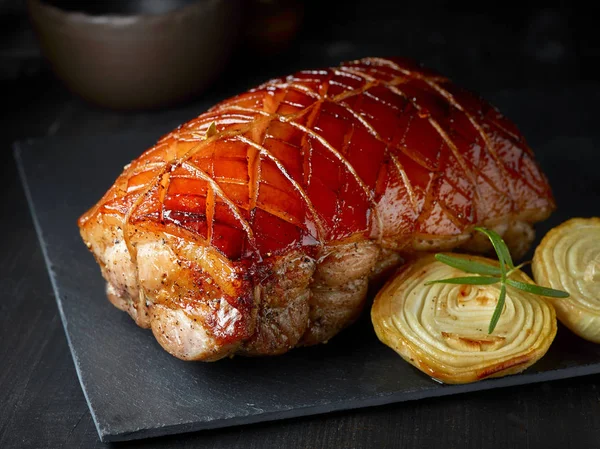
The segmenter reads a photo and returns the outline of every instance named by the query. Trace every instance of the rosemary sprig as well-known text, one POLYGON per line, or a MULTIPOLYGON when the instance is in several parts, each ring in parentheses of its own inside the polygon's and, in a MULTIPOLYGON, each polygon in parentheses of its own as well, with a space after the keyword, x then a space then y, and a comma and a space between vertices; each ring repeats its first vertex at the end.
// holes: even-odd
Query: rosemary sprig
POLYGON ((542 296, 546 296, 558 298, 565 298, 569 297, 569 293, 563 291, 539 286, 518 281, 511 279, 506 279, 506 284, 524 291, 542 296))
POLYGON ((501 286, 500 295, 497 304, 492 316, 488 329, 488 334, 491 334, 495 328, 498 322, 502 312, 504 306, 506 294, 506 284, 501 282, 501 286))
POLYGON ((565 298, 570 295, 566 292, 510 279, 511 274, 520 269, 525 263, 519 265, 515 267, 508 248, 502 238, 495 231, 476 226, 475 230, 484 234, 490 239, 499 261, 499 268, 475 261, 451 256, 446 254, 436 254, 435 258, 442 263, 469 273, 477 274, 480 276, 471 276, 429 281, 425 285, 444 283, 451 284, 489 285, 501 282, 500 294, 488 328, 488 335, 493 332, 498 322, 504 307, 507 286, 538 295, 559 298, 565 298))
POLYGON ((479 262, 467 260, 450 256, 445 254, 436 254, 435 257, 438 261, 445 263, 445 264, 469 273, 494 276, 501 276, 501 271, 499 268, 479 262))

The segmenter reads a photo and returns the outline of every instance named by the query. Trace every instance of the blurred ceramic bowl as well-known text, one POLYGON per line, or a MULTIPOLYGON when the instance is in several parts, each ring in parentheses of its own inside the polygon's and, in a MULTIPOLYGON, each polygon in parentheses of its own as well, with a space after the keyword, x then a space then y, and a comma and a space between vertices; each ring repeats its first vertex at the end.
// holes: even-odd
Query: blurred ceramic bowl
POLYGON ((109 0, 100 2, 67 0, 28 0, 29 12, 43 52, 50 62, 55 72, 74 92, 99 105, 121 109, 138 109, 164 106, 184 100, 208 87, 224 68, 236 43, 241 17, 241 0, 109 0))

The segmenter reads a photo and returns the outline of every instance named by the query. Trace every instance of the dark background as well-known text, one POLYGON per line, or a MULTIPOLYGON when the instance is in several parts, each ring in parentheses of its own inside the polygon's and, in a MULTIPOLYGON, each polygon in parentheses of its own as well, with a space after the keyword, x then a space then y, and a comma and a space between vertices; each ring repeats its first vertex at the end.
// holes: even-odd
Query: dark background
MULTIPOLYGON (((600 86, 596 62, 600 56, 596 16, 585 6, 539 8, 523 2, 515 9, 496 2, 483 2, 477 7, 456 6, 455 2, 312 1, 307 1, 303 27, 291 46, 275 57, 263 58, 240 50, 218 82, 206 93, 185 104, 151 112, 114 112, 90 105, 69 92, 43 61, 21 0, 0 0, 0 163, 2 171, 0 278, 0 448, 105 447, 99 442, 71 360, 43 260, 13 160, 10 144, 15 140, 56 135, 75 136, 138 130, 162 132, 202 112, 207 105, 268 78, 302 68, 368 55, 398 55, 414 57, 465 86, 483 93, 509 89, 539 88, 558 91, 580 85, 597 92, 600 86)), ((582 378, 285 421, 179 436, 136 443, 135 447, 276 447, 280 448, 399 447, 600 447, 600 376, 582 378)))

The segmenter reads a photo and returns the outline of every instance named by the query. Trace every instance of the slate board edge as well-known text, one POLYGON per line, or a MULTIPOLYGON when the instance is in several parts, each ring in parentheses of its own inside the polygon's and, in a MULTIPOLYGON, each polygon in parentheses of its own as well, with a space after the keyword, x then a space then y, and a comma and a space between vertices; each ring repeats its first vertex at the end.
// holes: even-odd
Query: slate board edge
POLYGON ((532 384, 591 375, 600 373, 600 365, 590 365, 571 368, 565 368, 539 373, 524 373, 467 384, 453 385, 441 385, 421 391, 408 392, 400 392, 382 396, 360 399, 356 399, 352 402, 346 400, 334 402, 329 404, 274 411, 241 417, 234 417, 200 423, 186 423, 163 427, 157 427, 149 429, 140 429, 134 432, 120 433, 98 433, 102 442, 115 442, 135 440, 215 429, 283 420, 343 411, 373 407, 460 394, 465 394, 502 388, 532 384))
MULTIPOLYGON (((78 379, 98 434, 102 442, 108 441, 103 439, 103 433, 98 420, 94 409, 90 401, 83 382, 78 359, 75 352, 74 352, 69 332, 67 330, 67 320, 60 299, 58 286, 52 271, 50 260, 40 224, 34 207, 34 203, 28 183, 24 165, 21 156, 23 150, 22 143, 18 141, 13 144, 13 152, 16 162, 17 167, 27 201, 33 223, 46 266, 52 287, 59 312, 63 329, 67 340, 68 347, 72 357, 78 379)), ((23 142, 29 145, 32 141, 23 142)))

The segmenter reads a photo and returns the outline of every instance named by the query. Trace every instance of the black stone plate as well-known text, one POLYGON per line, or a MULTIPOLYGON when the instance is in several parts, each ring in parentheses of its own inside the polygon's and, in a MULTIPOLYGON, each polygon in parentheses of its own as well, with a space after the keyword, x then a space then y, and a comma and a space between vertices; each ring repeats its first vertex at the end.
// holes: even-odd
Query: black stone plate
MULTIPOLYGON (((325 345, 294 350, 283 356, 259 359, 238 357, 213 363, 186 363, 174 358, 160 348, 149 331, 138 328, 129 317, 108 303, 98 267, 79 237, 75 219, 102 196, 127 162, 156 140, 157 135, 134 135, 130 134, 23 142, 16 145, 16 156, 56 295, 59 309, 80 381, 102 441, 126 440, 293 417, 550 380, 600 372, 600 348, 576 337, 563 327, 549 352, 539 363, 522 374, 460 386, 440 385, 410 366, 376 339, 367 317, 325 345)), ((538 227, 540 237, 549 228, 572 216, 600 215, 598 192, 600 188, 600 134, 597 130, 598 114, 594 115, 600 95, 586 88, 577 90, 531 90, 496 94, 490 98, 523 129, 553 185, 559 206, 558 212, 538 227)))

